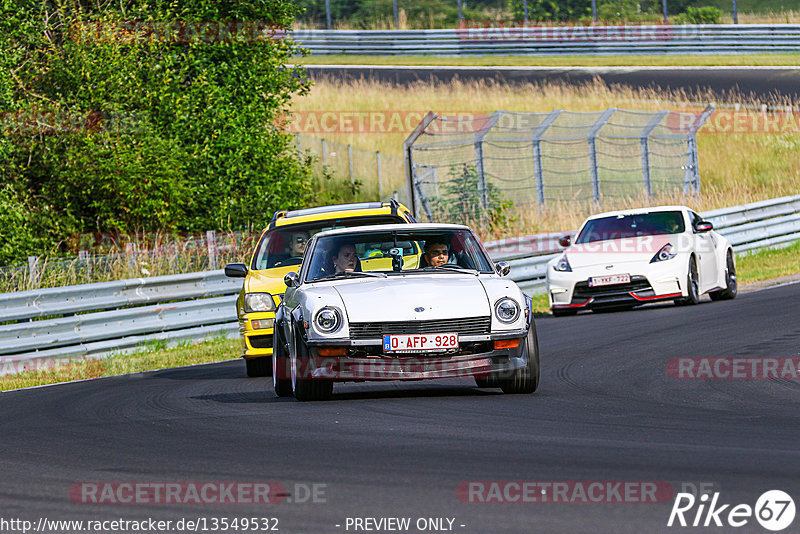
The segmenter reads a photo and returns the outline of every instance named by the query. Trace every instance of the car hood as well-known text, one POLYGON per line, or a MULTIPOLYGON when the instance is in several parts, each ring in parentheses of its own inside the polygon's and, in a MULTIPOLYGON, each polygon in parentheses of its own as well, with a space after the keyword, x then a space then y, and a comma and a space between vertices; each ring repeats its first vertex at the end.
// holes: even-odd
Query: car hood
POLYGON ((286 289, 284 281, 284 276, 290 272, 295 272, 299 271, 300 265, 292 265, 294 266, 281 267, 262 270, 250 270, 245 280, 244 289, 246 293, 269 293, 275 295, 284 293, 286 289))
POLYGON ((489 316, 491 312, 487 295, 482 283, 475 275, 446 274, 391 276, 387 278, 373 279, 359 278, 336 284, 335 288, 344 303, 349 321, 355 323, 382 321, 404 321, 450 319, 457 317, 470 317, 489 316))
POLYGON ((649 263, 658 251, 665 245, 671 242, 670 236, 664 235, 645 236, 621 239, 600 241, 570 246, 565 252, 572 269, 587 267, 615 265, 630 263, 649 263))

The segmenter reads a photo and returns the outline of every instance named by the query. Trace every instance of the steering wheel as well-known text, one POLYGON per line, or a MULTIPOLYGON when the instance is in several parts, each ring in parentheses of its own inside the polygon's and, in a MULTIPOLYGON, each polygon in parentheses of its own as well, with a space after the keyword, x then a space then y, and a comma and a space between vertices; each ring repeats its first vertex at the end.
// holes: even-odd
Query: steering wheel
POLYGON ((277 267, 293 265, 297 265, 302 263, 302 257, 290 257, 279 261, 274 264, 273 267, 277 267))

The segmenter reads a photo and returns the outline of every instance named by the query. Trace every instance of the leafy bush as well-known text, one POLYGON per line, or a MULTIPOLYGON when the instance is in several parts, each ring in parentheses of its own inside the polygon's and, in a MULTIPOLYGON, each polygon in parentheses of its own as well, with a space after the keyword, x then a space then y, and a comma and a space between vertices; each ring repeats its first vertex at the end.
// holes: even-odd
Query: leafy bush
MULTIPOLYGON (((585 0, 528 0, 528 12, 529 20, 534 21, 565 21, 572 20, 591 15, 591 3, 585 0)), ((524 8, 522 0, 509 0, 508 8, 513 14, 515 20, 524 20, 524 8)))
POLYGON ((76 233, 116 231, 197 231, 264 226, 275 209, 304 206, 311 197, 310 167, 306 159, 298 159, 292 138, 275 125, 288 110, 292 96, 306 93, 310 87, 301 67, 285 67, 299 50, 292 39, 251 34, 258 38, 204 39, 200 33, 175 41, 123 32, 130 21, 185 24, 189 21, 236 22, 284 31, 293 21, 297 8, 291 0, 134 0, 123 3, 52 3, 47 0, 0 0, 0 97, 4 134, 0 139, 0 185, 6 187, 2 202, 11 203, 7 217, 17 216, 20 207, 31 216, 46 221, 42 235, 21 232, 18 239, 3 246, 4 257, 20 259, 32 249, 54 247, 76 233), (114 32, 92 33, 95 28, 110 28, 114 32))
POLYGON ((703 7, 688 7, 685 13, 679 15, 677 22, 683 24, 720 24, 722 13, 718 8, 711 6, 705 6, 703 7))
POLYGON ((431 199, 431 204, 436 213, 436 219, 446 222, 474 226, 481 230, 490 232, 507 229, 512 219, 509 214, 513 206, 513 201, 504 199, 501 192, 490 182, 485 182, 485 193, 481 191, 481 181, 475 165, 464 164, 460 167, 454 164, 450 169, 448 181, 441 185, 442 197, 431 199))

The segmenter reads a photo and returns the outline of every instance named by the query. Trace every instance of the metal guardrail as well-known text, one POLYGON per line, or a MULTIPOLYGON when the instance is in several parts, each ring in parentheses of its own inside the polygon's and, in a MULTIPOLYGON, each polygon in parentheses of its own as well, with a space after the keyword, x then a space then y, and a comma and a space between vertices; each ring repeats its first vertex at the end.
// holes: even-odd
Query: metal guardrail
MULTIPOLYGON (((235 308, 235 295, 240 291, 242 281, 226 278, 222 270, 118 281, 4 294, 0 296, 0 352, 0 375, 11 374, 27 368, 46 368, 70 360, 130 352, 147 344, 164 343, 170 345, 222 336, 231 336, 238 332, 235 308)), ((702 216, 714 223, 717 230, 732 242, 735 251, 742 252, 766 246, 781 246, 800 239, 800 195, 707 212, 702 216)), ((559 252, 558 238, 574 232, 557 232, 487 242, 486 247, 495 261, 506 260, 511 264, 510 278, 518 283, 526 293, 533 294, 543 290, 547 262, 559 252)))
POLYGON ((211 271, 19 292, 0 295, 0 333, 0 375, 12 374, 24 369, 46 369, 64 361, 134 351, 150 344, 163 343, 173 346, 184 342, 231 336, 239 331, 235 310, 236 295, 241 289, 242 281, 227 278, 222 270, 211 271))
MULTIPOLYGON (((760 248, 787 246, 800 240, 800 194, 705 212, 700 215, 714 224, 715 230, 728 239, 731 243, 735 252, 741 254, 760 248)), ((511 266, 510 278, 519 284, 524 291, 529 294, 541 293, 544 289, 547 263, 559 254, 562 249, 557 243, 558 237, 574 234, 575 230, 564 232, 526 236, 495 241, 486 243, 486 248, 495 261, 506 260, 511 266)))
POLYGON ((800 24, 759 25, 630 25, 608 26, 553 26, 497 27, 467 26, 456 29, 407 30, 294 30, 290 35, 313 55, 347 54, 370 55, 479 55, 483 54, 506 55, 560 55, 583 54, 613 55, 636 54, 666 54, 788 52, 800 51, 800 24))

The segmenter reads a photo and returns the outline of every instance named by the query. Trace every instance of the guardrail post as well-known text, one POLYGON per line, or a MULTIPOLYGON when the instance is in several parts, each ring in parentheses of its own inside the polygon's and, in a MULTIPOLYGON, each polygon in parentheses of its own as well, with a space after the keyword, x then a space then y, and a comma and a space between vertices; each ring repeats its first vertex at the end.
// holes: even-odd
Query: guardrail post
POLYGON ((39 287, 39 281, 40 275, 38 265, 38 256, 28 256, 28 262, 30 283, 33 288, 39 287))
POLYGON ((644 189, 649 199, 652 195, 652 191, 650 171, 649 148, 649 137, 652 132, 662 121, 669 113, 668 111, 662 111, 657 113, 643 129, 640 135, 642 169, 644 189))
POLYGON ((592 126, 587 135, 589 148, 592 195, 593 201, 598 208, 602 206, 600 192, 596 145, 596 138, 599 131, 611 117, 616 112, 617 108, 608 108, 592 126))
POLYGON ((135 243, 130 242, 126 244, 126 255, 128 259, 128 266, 130 271, 133 272, 135 271, 135 263, 136 247, 135 243))
POLYGON ((560 109, 551 111, 541 124, 537 127, 532 136, 534 173, 537 199, 537 203, 540 208, 544 207, 545 202, 542 159, 541 154, 541 138, 547 130, 561 114, 563 110, 560 109))
POLYGON ((88 251, 82 250, 78 252, 78 258, 79 262, 83 264, 86 272, 87 281, 91 282, 91 268, 89 255, 88 251))
POLYGON ((215 232, 216 231, 210 230, 206 232, 207 250, 208 250, 209 266, 209 270, 217 270, 217 248, 215 232))
POLYGON ((327 165, 327 156, 326 141, 324 138, 321 140, 322 148, 323 166, 327 165))

